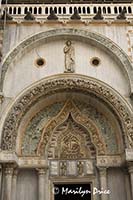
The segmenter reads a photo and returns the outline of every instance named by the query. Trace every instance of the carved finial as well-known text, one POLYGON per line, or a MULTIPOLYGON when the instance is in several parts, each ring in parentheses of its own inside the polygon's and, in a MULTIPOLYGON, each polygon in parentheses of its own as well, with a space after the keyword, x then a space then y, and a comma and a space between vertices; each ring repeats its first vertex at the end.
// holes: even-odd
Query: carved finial
POLYGON ((126 18, 125 12, 126 13, 125 9, 123 9, 119 15, 117 17, 118 20, 125 20, 126 18))
POLYGON ((78 12, 77 8, 74 9, 74 13, 71 17, 71 20, 80 20, 81 18, 78 12))
POLYGON ((54 10, 52 10, 51 9, 50 14, 47 18, 49 20, 58 20, 58 17, 56 15, 54 10))
POLYGON ((3 12, 3 14, 1 18, 3 20, 12 20, 14 18, 10 15, 9 15, 7 10, 6 8, 3 12))
POLYGON ((74 72, 75 58, 75 50, 73 46, 71 41, 69 40, 65 42, 67 43, 66 44, 63 50, 64 50, 65 58, 65 71, 64 72, 70 73, 68 72, 73 73, 74 72))
POLYGON ((95 20, 103 20, 102 11, 101 13, 101 8, 98 8, 98 12, 97 13, 93 18, 95 20))
POLYGON ((34 14, 33 16, 29 10, 24 18, 26 20, 35 20, 34 14))

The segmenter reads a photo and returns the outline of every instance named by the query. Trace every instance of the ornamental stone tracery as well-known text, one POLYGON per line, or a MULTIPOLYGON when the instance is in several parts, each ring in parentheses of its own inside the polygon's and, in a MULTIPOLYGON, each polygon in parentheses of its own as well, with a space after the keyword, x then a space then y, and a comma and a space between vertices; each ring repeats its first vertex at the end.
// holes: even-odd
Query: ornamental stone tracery
POLYGON ((92 142, 94 143, 97 148, 97 153, 101 155, 106 153, 106 148, 103 139, 98 132, 98 130, 94 123, 88 118, 85 116, 81 115, 79 111, 77 109, 73 103, 73 102, 68 100, 64 106, 63 108, 58 115, 49 122, 48 123, 44 129, 42 134, 40 142, 38 146, 37 153, 37 155, 43 155, 47 146, 48 143, 52 135, 53 130, 60 124, 61 124, 67 120, 70 114, 76 123, 80 124, 84 127, 89 131, 92 142))
POLYGON ((41 81, 34 85, 30 88, 19 98, 17 100, 12 107, 7 116, 3 127, 2 142, 1 147, 2 145, 2 150, 6 150, 10 151, 15 150, 17 133, 18 128, 23 116, 30 108, 35 103, 40 99, 38 98, 44 98, 55 93, 66 91, 71 92, 75 91, 80 92, 87 95, 92 93, 96 95, 99 100, 102 98, 102 100, 112 107, 115 113, 116 113, 122 124, 122 127, 125 135, 124 135, 126 143, 126 147, 128 148, 133 146, 133 128, 131 116, 131 112, 132 112, 128 106, 122 98, 114 91, 109 87, 106 86, 102 83, 93 79, 88 78, 84 76, 76 75, 72 75, 70 74, 66 76, 65 74, 57 76, 47 79, 45 79, 41 81))
POLYGON ((68 118, 64 123, 60 125, 53 131, 51 139, 49 142, 48 147, 46 152, 48 152, 48 158, 51 159, 78 159, 83 158, 81 159, 90 158, 95 158, 96 156, 96 149, 94 145, 91 141, 89 133, 80 125, 75 122, 70 114, 68 117, 68 118))

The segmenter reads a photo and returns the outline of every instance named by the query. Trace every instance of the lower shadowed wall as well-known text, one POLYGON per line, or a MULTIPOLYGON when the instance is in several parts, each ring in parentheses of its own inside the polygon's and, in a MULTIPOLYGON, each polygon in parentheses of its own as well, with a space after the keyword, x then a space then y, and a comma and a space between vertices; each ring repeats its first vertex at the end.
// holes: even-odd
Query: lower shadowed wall
POLYGON ((17 200, 37 200, 38 198, 38 185, 37 187, 38 182, 36 172, 32 170, 21 170, 18 175, 17 188, 17 200))
POLYGON ((127 178, 125 172, 124 174, 124 169, 116 168, 109 168, 108 171, 108 188, 110 189, 111 193, 109 196, 109 200, 130 200, 130 195, 128 194, 127 196, 127 193, 130 193, 130 189, 129 187, 127 192, 127 178), (127 197, 128 195, 128 199, 127 197))

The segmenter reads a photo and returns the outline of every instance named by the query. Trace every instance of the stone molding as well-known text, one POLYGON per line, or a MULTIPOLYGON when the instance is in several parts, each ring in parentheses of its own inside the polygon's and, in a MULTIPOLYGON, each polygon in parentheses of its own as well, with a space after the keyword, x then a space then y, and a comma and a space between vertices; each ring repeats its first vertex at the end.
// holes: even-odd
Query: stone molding
POLYGON ((110 166, 114 167, 118 167, 122 165, 125 161, 125 158, 123 156, 117 155, 113 155, 115 156, 97 156, 97 166, 99 169, 103 169, 105 167, 112 167, 110 166))
POLYGON ((38 168, 36 169, 38 173, 39 176, 43 176, 47 174, 48 167, 44 167, 46 168, 38 168))
POLYGON ((100 176, 105 177, 107 176, 107 167, 98 167, 100 175, 100 176))
POLYGON ((93 78, 88 77, 75 74, 61 74, 56 76, 52 76, 44 79, 34 84, 16 99, 14 103, 8 113, 5 120, 3 125, 2 138, 2 145, 1 143, 2 150, 6 150, 10 151, 15 150, 16 145, 17 131, 19 125, 24 115, 33 105, 35 103, 41 98, 45 98, 47 96, 61 92, 67 91, 71 92, 76 91, 87 95, 94 94, 99 99, 105 102, 108 106, 112 108, 114 113, 116 114, 121 123, 124 134, 125 139, 126 147, 129 148, 133 147, 133 131, 132 114, 132 110, 126 101, 115 91, 110 87, 99 81, 93 78))
MULTIPOLYGON (((13 175, 17 174, 19 168, 26 168, 28 169, 33 168, 37 170, 39 174, 40 173, 44 173, 44 172, 49 169, 50 165, 49 161, 48 161, 41 157, 36 156, 32 157, 24 157, 14 154, 16 153, 4 152, 4 151, 0 153, 1 160, 0 165, 0 167, 2 166, 7 169, 7 171, 7 172, 11 170, 8 170, 9 169, 13 169, 13 175), (10 164, 11 163, 13 164, 10 164)), ((117 167, 118 167, 122 166, 125 162, 125 157, 121 155, 117 155, 115 156, 97 156, 96 162, 96 166, 99 168, 117 167)), ((128 163, 127 163, 129 167, 131 166, 132 162, 128 163)), ((55 158, 54 161, 56 161, 55 158)), ((77 159, 76 163, 78 161, 77 159)), ((1 171, 1 168, 0 169, 1 171)))
POLYGON ((132 162, 133 160, 133 149, 126 149, 125 153, 126 151, 126 158, 127 162, 132 162))
POLYGON ((66 36, 64 37, 73 38, 79 40, 79 39, 87 43, 93 43, 100 47, 100 48, 104 49, 110 53, 116 61, 120 63, 120 66, 125 69, 126 75, 128 79, 131 92, 132 94, 133 90, 133 67, 126 53, 119 47, 113 42, 109 39, 102 35, 84 30, 78 29, 67 28, 63 28, 61 29, 56 29, 44 32, 42 32, 35 34, 23 41, 19 44, 14 49, 10 51, 4 59, 2 65, 0 88, 1 92, 3 89, 3 85, 6 73, 11 62, 12 63, 15 59, 19 59, 26 51, 27 50, 31 49, 39 43, 41 44, 43 42, 51 40, 52 38, 56 38, 56 39, 66 36))

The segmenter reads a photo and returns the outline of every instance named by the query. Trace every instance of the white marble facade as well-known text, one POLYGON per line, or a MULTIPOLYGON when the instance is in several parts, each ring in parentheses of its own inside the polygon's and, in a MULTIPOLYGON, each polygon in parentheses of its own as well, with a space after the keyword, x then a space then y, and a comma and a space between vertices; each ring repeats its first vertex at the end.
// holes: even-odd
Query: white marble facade
MULTIPOLYGON (((133 109, 132 105, 133 91, 133 69, 132 50, 133 44, 131 39, 133 18, 129 15, 127 20, 123 20, 117 21, 114 14, 107 19, 97 21, 89 20, 85 17, 80 22, 76 21, 60 21, 42 22, 44 16, 38 21, 23 21, 21 17, 15 16, 13 21, 7 21, 5 25, 4 30, 0 32, 2 40, 2 51, 3 55, 1 65, 0 122, 0 139, 1 143, 0 152, 0 200, 54 200, 53 187, 55 183, 91 183, 92 187, 96 187, 110 190, 110 195, 98 195, 92 196, 93 200, 132 200, 133 196, 133 119, 133 109), (37 142, 36 137, 40 141, 34 155, 27 156, 22 154, 23 148, 22 144, 27 130, 31 130, 31 125, 35 120, 35 130, 37 122, 39 128, 43 127, 40 134, 39 129, 35 137, 30 140, 32 144, 29 148, 34 146, 37 142), (65 56, 63 51, 66 41, 71 41, 75 52, 74 61, 74 72, 65 72, 65 56), (115 134, 116 139, 119 149, 115 154, 107 153, 107 145, 101 131, 115 134), (95 121, 92 117, 91 112, 91 108, 86 112, 75 103, 79 99, 83 104, 90 105, 95 108, 95 121), (70 124, 74 124, 69 134, 72 138, 72 142, 66 140, 59 135, 68 133, 70 124), (79 157, 75 153, 69 151, 72 147, 79 148, 80 145, 79 157), (10 143, 10 138, 14 137, 10 133, 16 134, 14 149, 10 143), (110 130, 105 130, 105 121, 110 124, 110 130), (56 108, 46 111, 54 104, 60 104, 56 108), (5 138, 9 143, 7 149, 4 147, 5 138), (98 125, 100 117, 102 120, 102 115, 105 115, 104 121, 100 121, 101 125, 98 125), (44 63, 38 66, 37 62, 41 58, 44 63), (84 145, 88 146, 88 151, 85 156, 84 145), (96 59, 99 63, 96 65, 92 62, 96 59), (44 109, 47 113, 39 114, 44 109), (66 157, 61 157, 61 150, 66 157), (97 136, 92 132, 95 128, 97 136), (99 149, 103 149, 103 153, 99 153, 99 149), (68 151, 62 148, 68 146, 68 151), (86 133, 90 134, 87 139, 86 133), (52 137, 47 137, 49 133, 52 137), (79 141, 81 137, 84 141, 79 141), (58 144, 63 145, 59 148, 58 144), (47 123, 43 118, 45 116, 47 123)), ((111 135, 105 139, 112 140, 111 135)))

